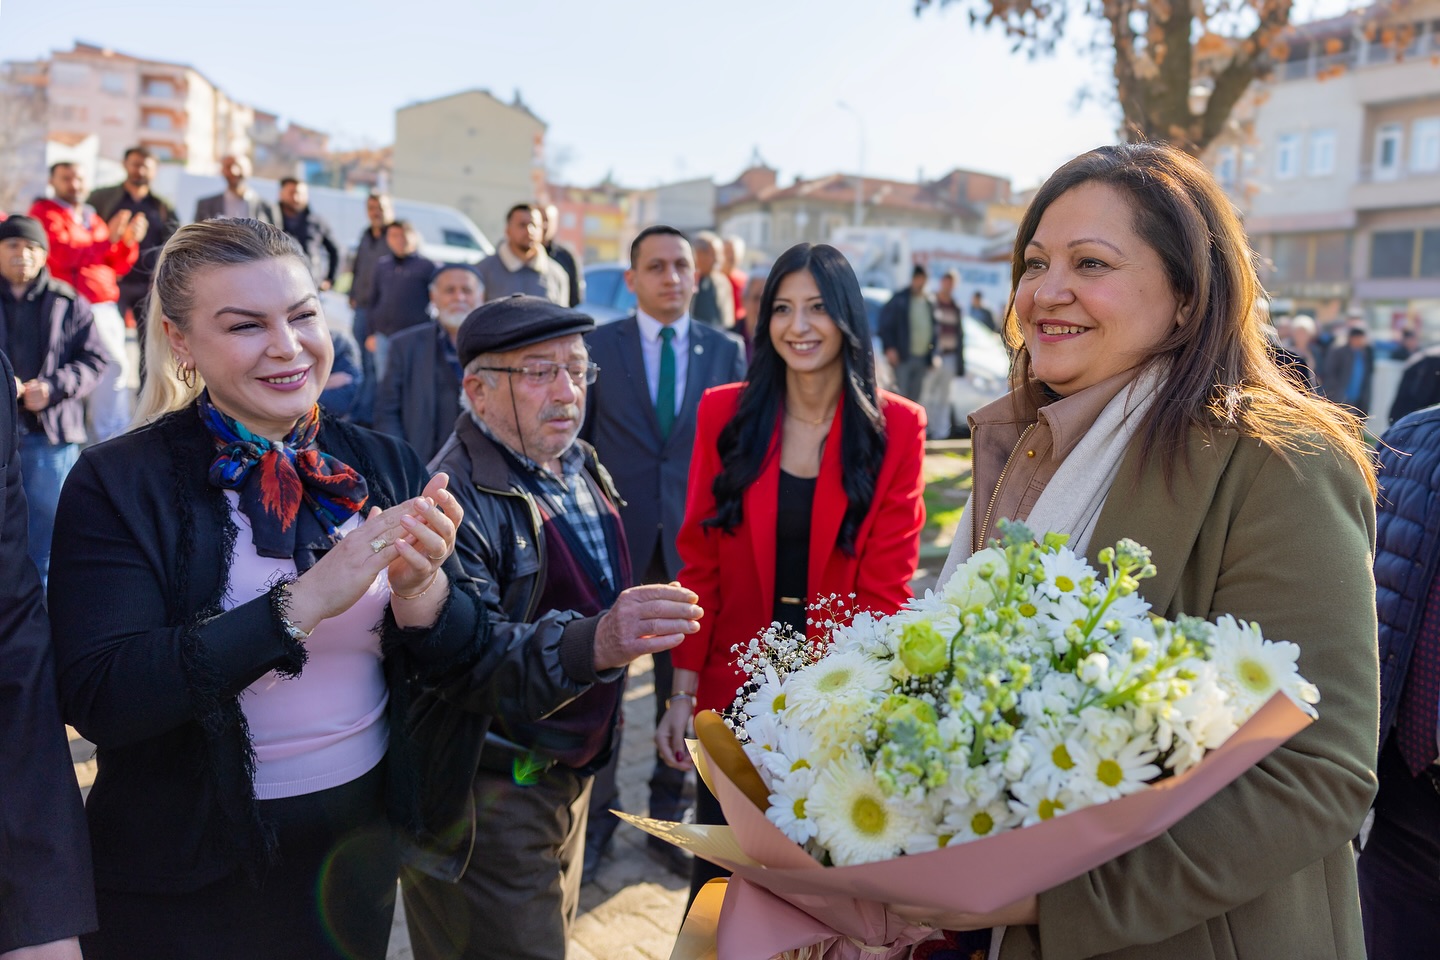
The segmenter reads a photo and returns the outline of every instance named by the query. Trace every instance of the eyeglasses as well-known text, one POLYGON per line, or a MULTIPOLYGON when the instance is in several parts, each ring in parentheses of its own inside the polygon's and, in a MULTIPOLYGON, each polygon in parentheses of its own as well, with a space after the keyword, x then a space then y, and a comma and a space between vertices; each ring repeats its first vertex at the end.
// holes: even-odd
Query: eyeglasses
POLYGON ((477 369, 495 372, 502 372, 521 375, 525 384, 537 387, 547 386, 553 383, 561 370, 565 371, 574 385, 592 384, 596 381, 600 367, 594 362, 575 361, 563 364, 551 361, 536 361, 521 367, 481 367, 477 369))

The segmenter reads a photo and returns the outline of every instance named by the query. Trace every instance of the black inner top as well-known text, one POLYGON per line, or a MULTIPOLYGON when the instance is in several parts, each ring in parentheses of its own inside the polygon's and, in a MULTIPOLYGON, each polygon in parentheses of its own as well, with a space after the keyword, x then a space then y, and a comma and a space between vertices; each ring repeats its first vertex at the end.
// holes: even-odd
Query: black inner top
POLYGON ((779 480, 776 538, 775 596, 772 616, 774 620, 790 626, 803 635, 806 631, 808 561, 812 506, 817 478, 799 478, 781 470, 779 480))

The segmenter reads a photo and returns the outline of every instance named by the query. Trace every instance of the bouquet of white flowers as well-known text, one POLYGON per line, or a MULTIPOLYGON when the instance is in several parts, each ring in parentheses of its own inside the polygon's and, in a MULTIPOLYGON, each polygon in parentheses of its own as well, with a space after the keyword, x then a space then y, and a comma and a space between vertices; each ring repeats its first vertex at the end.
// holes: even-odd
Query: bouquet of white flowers
POLYGON ((1100 552, 1103 577, 1052 533, 1039 540, 1021 523, 1000 521, 1000 543, 971 556, 940 590, 912 600, 896 615, 880 618, 823 611, 828 642, 812 643, 775 625, 738 653, 751 681, 726 717, 770 792, 767 816, 785 835, 827 865, 867 863, 968 842, 1114 800, 1190 768, 1226 740, 1278 691, 1313 716, 1319 692, 1296 672, 1297 645, 1265 640, 1258 625, 1223 616, 1216 624, 1185 616, 1173 622, 1151 616, 1138 588, 1154 572, 1148 549, 1128 539, 1100 552))
POLYGON ((1000 542, 970 557, 944 585, 887 617, 846 613, 835 596, 820 604, 815 642, 774 626, 736 652, 749 679, 725 719, 705 712, 696 717, 696 766, 724 808, 727 826, 672 824, 619 814, 623 819, 734 871, 728 886, 708 886, 690 912, 672 958, 749 960, 759 957, 900 958, 936 931, 906 919, 888 904, 982 915, 1065 882, 1156 837, 1313 720, 1320 693, 1297 673, 1298 646, 1264 639, 1256 623, 1153 617, 1138 588, 1154 571, 1147 548, 1128 540, 1099 552, 1102 575, 1050 533, 1037 540, 1023 524, 1000 521, 1000 542))

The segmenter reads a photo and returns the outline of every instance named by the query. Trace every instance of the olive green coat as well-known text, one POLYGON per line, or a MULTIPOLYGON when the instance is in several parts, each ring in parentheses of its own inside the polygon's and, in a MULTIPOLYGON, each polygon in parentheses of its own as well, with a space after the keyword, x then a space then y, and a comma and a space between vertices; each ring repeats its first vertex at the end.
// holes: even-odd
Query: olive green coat
POLYGON ((1155 611, 1172 618, 1181 612, 1213 619, 1227 613, 1259 623, 1267 637, 1300 645, 1299 670, 1320 689, 1319 719, 1159 837, 1084 875, 1039 895, 1039 924, 1007 930, 1001 960, 1077 960, 1081 958, 1180 960, 1365 959, 1352 845, 1376 788, 1378 705, 1375 591, 1370 561, 1375 537, 1374 503, 1359 469, 1326 451, 1295 457, 1292 467, 1266 447, 1227 431, 1206 442, 1197 432, 1192 439, 1188 469, 1178 469, 1169 494, 1157 463, 1141 471, 1136 449, 1129 451, 1090 542, 1091 563, 1099 549, 1127 536, 1151 548, 1158 576, 1141 587, 1155 611))

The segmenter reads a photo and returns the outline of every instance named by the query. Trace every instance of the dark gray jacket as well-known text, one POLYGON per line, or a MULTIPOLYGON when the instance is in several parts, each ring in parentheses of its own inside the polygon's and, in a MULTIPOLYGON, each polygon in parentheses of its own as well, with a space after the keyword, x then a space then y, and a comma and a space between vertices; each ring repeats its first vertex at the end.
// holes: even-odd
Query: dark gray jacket
MULTIPOLYGON (((40 300, 40 315, 47 325, 48 345, 39 378, 48 382, 51 388, 50 405, 35 415, 51 444, 83 443, 87 440, 83 398, 93 391, 102 373, 112 361, 94 325, 90 304, 69 285, 52 277, 47 269, 43 269, 26 294, 27 298, 40 300)), ((5 315, 4 298, 0 298, 0 347, 8 342, 10 318, 5 315)))
MULTIPOLYGON (((449 488, 464 508, 465 516, 456 539, 456 557, 479 588, 485 609, 498 629, 507 629, 514 638, 529 637, 528 645, 558 649, 559 661, 575 684, 577 696, 596 683, 614 683, 623 677, 624 670, 594 671, 594 639, 599 616, 583 617, 572 611, 538 611, 538 603, 546 584, 546 560, 540 514, 531 496, 513 476, 508 460, 466 413, 454 420, 455 430, 430 465, 431 472, 445 471, 451 478, 449 488)), ((425 761, 421 771, 425 786, 424 833, 419 842, 406 844, 406 862, 433 877, 454 882, 466 871, 475 843, 477 804, 471 787, 494 714, 493 697, 477 696, 470 677, 463 676, 451 684, 423 689, 413 701, 412 729, 425 761)), ((586 468, 604 494, 618 505, 618 492, 586 444, 586 468)))
POLYGON ((375 429, 404 440, 427 462, 444 444, 460 411, 460 379, 444 354, 447 335, 437 322, 400 331, 392 340, 385 373, 378 390, 374 418, 375 429))

